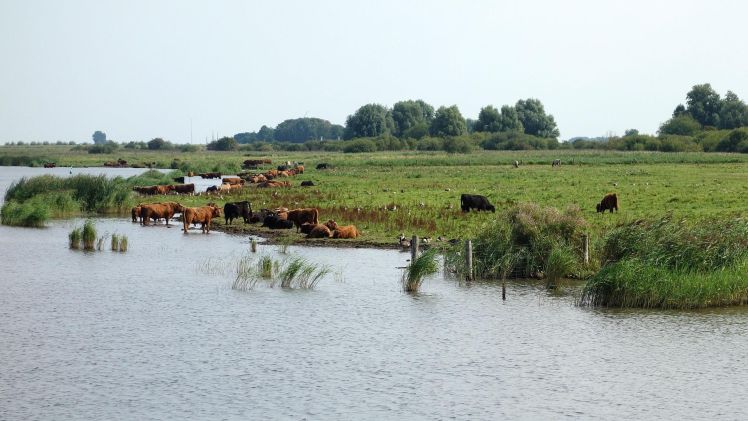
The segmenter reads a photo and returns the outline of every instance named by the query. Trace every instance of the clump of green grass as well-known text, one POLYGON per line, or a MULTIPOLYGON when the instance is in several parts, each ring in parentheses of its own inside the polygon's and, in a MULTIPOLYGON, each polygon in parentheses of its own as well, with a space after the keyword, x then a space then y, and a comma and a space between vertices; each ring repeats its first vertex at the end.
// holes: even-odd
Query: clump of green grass
POLYGON ((257 243, 256 239, 253 238, 250 243, 250 250, 252 253, 256 253, 257 251, 257 243))
POLYGON ((579 305, 619 307, 668 308, 697 308, 748 303, 748 222, 741 219, 726 220, 695 224, 664 218, 652 221, 638 221, 617 227, 607 236, 603 251, 606 265, 586 283, 579 301, 579 305))
POLYGON ((49 219, 50 213, 49 208, 45 205, 28 202, 24 203, 19 203, 15 201, 7 201, 2 207, 0 211, 0 218, 3 225, 31 227, 39 228, 44 226, 45 221, 49 219))
POLYGON ((97 239, 96 234, 96 230, 95 225, 92 220, 86 220, 84 224, 82 229, 82 233, 81 237, 84 250, 90 251, 95 249, 95 243, 97 239))
POLYGON ((258 266, 259 274, 262 278, 269 279, 273 278, 273 269, 274 263, 273 259, 269 256, 262 256, 258 262, 258 266))
POLYGON ((429 249, 416 258, 406 267, 401 280, 404 292, 418 292, 425 277, 430 276, 438 272, 439 267, 437 259, 438 253, 438 249, 429 249))
POLYGON ((124 235, 123 235, 119 237, 119 252, 127 252, 128 248, 128 237, 124 235))
POLYGON ((235 278, 232 284, 232 289, 243 291, 253 290, 261 278, 261 274, 252 258, 246 256, 237 261, 236 274, 235 278))
POLYGON ((119 249, 119 237, 115 232, 111 237, 111 250, 114 251, 118 251, 119 249))
MULTIPOLYGON (((581 268, 583 259, 582 242, 582 234, 588 226, 578 207, 569 207, 563 213, 554 208, 528 203, 512 206, 496 219, 485 224, 473 242, 473 269, 475 278, 493 279, 543 277, 550 272, 553 282, 562 277, 568 276, 581 268)), ((445 266, 448 270, 462 274, 466 273, 464 251, 462 245, 457 245, 446 251, 445 266)))
POLYGON ((68 239, 69 237, 69 248, 74 249, 80 249, 81 247, 82 236, 82 232, 81 228, 74 228, 69 234, 68 239))
POLYGON ((303 258, 296 256, 281 265, 278 275, 280 279, 282 288, 290 288, 313 289, 322 278, 330 272, 330 268, 326 266, 320 266, 310 262, 303 258))

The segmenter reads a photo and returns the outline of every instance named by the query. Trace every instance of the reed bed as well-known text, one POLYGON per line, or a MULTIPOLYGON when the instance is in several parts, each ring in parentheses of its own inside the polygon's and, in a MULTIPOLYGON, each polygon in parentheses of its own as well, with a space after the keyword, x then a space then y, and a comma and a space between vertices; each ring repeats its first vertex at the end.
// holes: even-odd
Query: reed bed
POLYGON ((404 270, 401 280, 403 290, 407 292, 418 292, 425 278, 437 273, 439 269, 438 258, 438 250, 434 248, 426 251, 412 261, 404 270))
POLYGON ((607 236, 603 251, 604 267, 588 281, 579 300, 580 305, 589 306, 660 308, 698 308, 748 303, 748 221, 738 218, 694 224, 687 221, 664 218, 651 221, 640 220, 617 227, 607 236))

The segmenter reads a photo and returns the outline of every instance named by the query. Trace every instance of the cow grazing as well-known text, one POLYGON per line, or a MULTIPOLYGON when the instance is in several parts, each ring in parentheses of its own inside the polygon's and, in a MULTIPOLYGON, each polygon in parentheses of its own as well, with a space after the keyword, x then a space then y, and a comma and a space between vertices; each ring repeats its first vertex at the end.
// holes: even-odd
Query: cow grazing
POLYGON ((235 185, 240 184, 244 184, 245 181, 239 177, 225 177, 223 178, 222 179, 222 183, 226 184, 235 185))
POLYGON ((273 215, 269 215, 264 218, 262 226, 272 229, 289 229, 293 228, 294 224, 292 221, 281 219, 277 216, 273 215))
POLYGON ((354 239, 361 235, 355 225, 349 225, 347 226, 338 226, 332 233, 332 238, 343 239, 354 239))
POLYGON ((315 208, 307 208, 305 209, 296 209, 289 211, 288 210, 287 219, 294 222, 298 232, 302 223, 319 224, 319 210, 315 208))
POLYGON ((156 194, 162 195, 166 195, 171 191, 173 186, 169 185, 157 185, 156 188, 156 194))
POLYGON ((188 233, 188 228, 190 224, 201 223, 201 229, 203 233, 209 233, 211 220, 215 217, 220 217, 220 208, 219 207, 211 205, 200 207, 192 207, 184 208, 183 217, 183 229, 184 233, 188 233))
POLYGON ((227 225, 233 223, 233 219, 237 219, 241 216, 243 219, 245 224, 250 222, 252 211, 250 202, 246 201, 239 202, 230 202, 225 204, 223 209, 224 211, 224 217, 227 225))
POLYGON ((596 209, 598 213, 602 212, 604 213, 607 209, 612 213, 619 210, 618 202, 618 198, 616 193, 610 193, 606 194, 600 203, 596 205, 596 209))
POLYGON ((194 194, 195 190, 195 186, 193 182, 189 184, 185 184, 173 185, 171 186, 171 190, 178 194, 194 194))
POLYGON ((560 166, 561 164, 561 160, 559 159, 554 159, 552 163, 552 167, 560 166))
POLYGON ((217 193, 218 191, 218 186, 217 186, 213 185, 215 186, 210 186, 206 189, 206 193, 210 194, 211 193, 217 193))
POLYGON ((317 170, 321 170, 330 168, 330 165, 327 163, 318 163, 316 167, 317 170))
POLYGON ((488 200, 485 196, 479 195, 461 194, 461 210, 464 212, 468 212, 472 209, 479 211, 488 211, 495 212, 495 208, 488 200))
POLYGON ((315 186, 315 184, 310 180, 305 180, 307 181, 302 181, 300 185, 303 187, 311 186, 315 186))
POLYGON ((169 224, 169 219, 173 218, 174 214, 179 212, 183 212, 184 208, 181 204, 174 202, 164 202, 166 203, 146 204, 141 205, 141 219, 144 226, 148 225, 150 219, 165 219, 167 227, 169 224))
POLYGON ((296 173, 303 174, 304 172, 304 166, 302 165, 296 165, 295 170, 298 172, 296 173))
POLYGON ((513 163, 514 168, 518 168, 519 166, 519 161, 515 160, 513 163))
POLYGON ((307 236, 307 238, 329 238, 332 236, 332 232, 326 225, 322 224, 316 224, 318 225, 313 225, 310 231, 307 236))

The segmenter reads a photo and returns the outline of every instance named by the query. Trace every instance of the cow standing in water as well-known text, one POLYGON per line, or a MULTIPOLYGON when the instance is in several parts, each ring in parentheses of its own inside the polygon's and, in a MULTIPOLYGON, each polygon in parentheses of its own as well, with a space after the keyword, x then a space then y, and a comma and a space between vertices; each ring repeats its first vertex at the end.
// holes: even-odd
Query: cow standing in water
POLYGON ((485 196, 479 195, 461 194, 461 210, 464 212, 468 212, 472 209, 479 211, 488 211, 495 212, 495 208, 488 200, 485 196))

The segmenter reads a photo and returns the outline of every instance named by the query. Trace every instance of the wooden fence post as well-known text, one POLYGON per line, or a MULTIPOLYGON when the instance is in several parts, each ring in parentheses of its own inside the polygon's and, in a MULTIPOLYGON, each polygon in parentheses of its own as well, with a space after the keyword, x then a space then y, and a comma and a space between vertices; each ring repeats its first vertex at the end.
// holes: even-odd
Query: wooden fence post
POLYGON ((419 250, 419 239, 417 235, 413 235, 411 241, 410 246, 411 244, 411 264, 413 263, 418 256, 419 250))
POLYGON ((589 238, 588 234, 583 234, 583 253, 584 263, 585 265, 589 264, 589 238))
POLYGON ((473 280, 473 268, 472 241, 468 239, 465 244, 465 260, 467 272, 466 274, 466 278, 469 282, 473 280))

